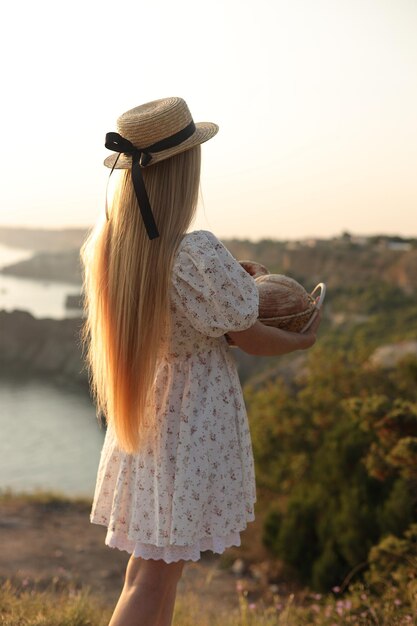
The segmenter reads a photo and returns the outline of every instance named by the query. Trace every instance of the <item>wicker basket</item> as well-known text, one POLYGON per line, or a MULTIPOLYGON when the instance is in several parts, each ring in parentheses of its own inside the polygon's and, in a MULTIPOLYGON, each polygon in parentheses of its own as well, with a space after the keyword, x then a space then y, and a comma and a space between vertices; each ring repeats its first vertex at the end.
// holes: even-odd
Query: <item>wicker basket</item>
MULTIPOLYGON (((319 283, 313 290, 308 296, 308 306, 302 311, 288 315, 266 318, 258 318, 259 321, 265 325, 275 327, 284 330, 299 333, 305 332, 313 322, 323 302, 325 296, 326 288, 325 283, 319 283), (320 295, 315 295, 318 290, 320 290, 320 295)), ((256 277, 269 273, 265 267, 252 261, 242 261, 241 264, 248 273, 253 276, 256 283, 256 277)), ((225 338, 231 347, 237 347, 226 333, 225 338)))

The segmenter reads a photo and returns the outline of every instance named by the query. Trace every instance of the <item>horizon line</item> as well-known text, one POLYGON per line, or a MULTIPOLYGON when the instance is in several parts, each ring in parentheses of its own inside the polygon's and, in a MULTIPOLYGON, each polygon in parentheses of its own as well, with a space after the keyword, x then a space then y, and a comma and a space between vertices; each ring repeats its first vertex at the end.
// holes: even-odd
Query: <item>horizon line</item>
MULTIPOLYGON (((259 243, 262 241, 302 241, 311 239, 320 240, 338 239, 346 235, 353 237, 375 238, 379 237, 388 238, 400 238, 404 240, 417 240, 417 233, 414 235, 403 235, 399 233, 376 232, 366 233, 355 232, 348 229, 342 229, 339 233, 327 236, 314 234, 309 235, 305 235, 301 237, 285 238, 261 237, 257 239, 253 239, 243 236, 224 236, 216 235, 219 239, 248 241, 252 243, 259 243)), ((0 225, 0 230, 19 230, 52 232, 79 231, 85 231, 90 229, 95 225, 85 226, 69 226, 57 227, 10 225, 0 225)), ((199 230, 209 230, 207 229, 196 229, 199 230)))

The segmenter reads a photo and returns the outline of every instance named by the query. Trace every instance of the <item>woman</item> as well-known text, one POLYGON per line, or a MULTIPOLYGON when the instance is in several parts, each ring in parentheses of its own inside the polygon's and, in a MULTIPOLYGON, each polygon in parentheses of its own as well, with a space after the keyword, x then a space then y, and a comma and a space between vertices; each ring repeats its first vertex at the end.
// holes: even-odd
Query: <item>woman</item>
POLYGON ((200 144, 217 134, 218 126, 212 123, 194 123, 186 102, 180 98, 168 98, 147 103, 124 113, 118 120, 118 133, 107 133, 106 146, 116 152, 104 162, 109 168, 122 170, 107 217, 96 225, 82 247, 86 320, 82 335, 97 412, 106 416, 107 430, 100 460, 90 521, 107 526, 106 544, 131 553, 122 592, 109 626, 168 626, 172 623, 177 584, 187 560, 198 560, 205 549, 221 554, 229 545, 240 545, 240 532, 253 520, 256 497, 254 465, 248 420, 236 367, 225 335, 249 354, 276 355, 313 346, 320 315, 306 334, 282 331, 257 322, 259 299, 256 284, 211 231, 200 230, 187 232, 195 216, 200 175, 200 144))

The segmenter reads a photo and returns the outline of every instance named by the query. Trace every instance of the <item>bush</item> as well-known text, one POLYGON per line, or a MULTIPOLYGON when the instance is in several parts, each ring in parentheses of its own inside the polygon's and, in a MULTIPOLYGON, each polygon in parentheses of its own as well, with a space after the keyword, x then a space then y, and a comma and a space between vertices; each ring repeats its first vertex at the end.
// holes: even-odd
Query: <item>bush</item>
POLYGON ((353 571, 364 577, 372 549, 390 532, 399 536, 417 520, 417 368, 407 360, 390 373, 365 369, 355 357, 321 351, 310 359, 309 377, 292 393, 280 380, 256 391, 248 387, 246 396, 252 427, 253 445, 258 483, 274 492, 281 503, 280 508, 275 504, 265 519, 263 541, 272 553, 297 570, 300 581, 319 591, 327 591, 331 586, 338 585, 353 571))

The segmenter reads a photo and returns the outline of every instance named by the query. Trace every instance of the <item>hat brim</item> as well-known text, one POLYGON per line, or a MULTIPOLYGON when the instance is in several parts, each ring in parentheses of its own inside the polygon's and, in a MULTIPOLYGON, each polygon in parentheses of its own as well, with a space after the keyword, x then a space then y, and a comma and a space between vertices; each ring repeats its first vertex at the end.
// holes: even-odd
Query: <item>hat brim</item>
MULTIPOLYGON (((216 135, 219 129, 218 125, 210 122, 200 122, 195 124, 196 129, 192 136, 177 146, 160 152, 150 153, 152 155, 152 159, 148 166, 168 158, 174 155, 187 150, 196 145, 206 142, 215 135, 216 135)), ((115 169, 129 169, 131 166, 131 156, 121 153, 114 153, 104 160, 104 165, 109 168, 113 168, 116 161, 115 169)))

